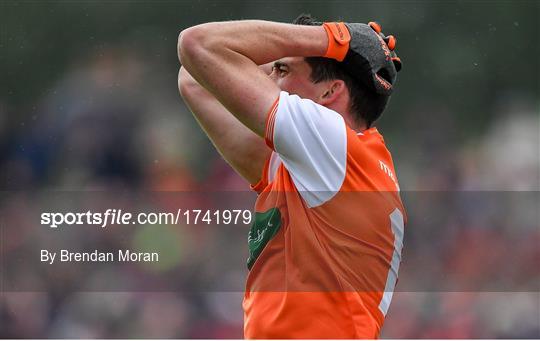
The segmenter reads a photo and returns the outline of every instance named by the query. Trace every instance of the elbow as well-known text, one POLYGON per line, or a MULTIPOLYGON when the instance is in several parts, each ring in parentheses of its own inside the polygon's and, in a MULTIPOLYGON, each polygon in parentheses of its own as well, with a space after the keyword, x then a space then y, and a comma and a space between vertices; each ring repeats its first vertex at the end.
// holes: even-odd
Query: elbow
POLYGON ((190 28, 183 30, 179 33, 177 45, 177 50, 178 58, 180 62, 183 66, 184 62, 183 61, 185 55, 188 48, 191 48, 190 28))
POLYGON ((192 53, 194 43, 191 32, 192 28, 187 28, 189 29, 182 30, 179 35, 177 45, 177 52, 179 61, 182 65, 186 64, 188 59, 188 55, 192 53))
POLYGON ((198 95, 202 89, 199 83, 190 75, 196 74, 203 78, 205 71, 204 65, 207 65, 215 52, 213 49, 216 44, 216 38, 219 34, 216 29, 216 26, 211 24, 203 24, 188 28, 180 32, 178 39, 177 48, 178 57, 182 66, 178 76, 178 88, 181 96, 185 99, 198 95))
POLYGON ((188 101, 193 98, 200 97, 202 88, 196 80, 188 73, 184 67, 181 67, 178 76, 178 89, 181 96, 184 100, 188 101))
POLYGON ((191 27, 181 31, 178 38, 177 49, 178 56, 179 60, 182 65, 189 65, 191 60, 193 60, 197 58, 204 46, 208 36, 208 33, 205 25, 200 25, 191 27))
POLYGON ((192 91, 194 87, 194 81, 187 75, 187 71, 182 67, 179 73, 178 78, 178 89, 180 94, 182 98, 187 99, 192 91))

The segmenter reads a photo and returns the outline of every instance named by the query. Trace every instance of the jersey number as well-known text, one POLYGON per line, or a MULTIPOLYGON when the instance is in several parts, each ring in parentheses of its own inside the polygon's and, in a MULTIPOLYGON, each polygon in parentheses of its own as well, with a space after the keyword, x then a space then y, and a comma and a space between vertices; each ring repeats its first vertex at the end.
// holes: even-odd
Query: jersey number
POLYGON ((391 262, 391 266, 387 278, 384 293, 379 306, 380 311, 386 316, 394 291, 397 279, 399 267, 401 260, 401 254, 403 245, 404 227, 404 223, 403 216, 400 210, 396 208, 390 215, 391 227, 394 238, 394 249, 391 262))

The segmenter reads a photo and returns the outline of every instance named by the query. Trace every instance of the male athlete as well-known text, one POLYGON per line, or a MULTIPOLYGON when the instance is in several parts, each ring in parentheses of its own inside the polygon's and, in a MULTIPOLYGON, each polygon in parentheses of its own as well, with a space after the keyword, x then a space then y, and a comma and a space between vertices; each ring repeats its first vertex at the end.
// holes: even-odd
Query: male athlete
POLYGON ((384 109, 391 93, 401 64, 394 51, 396 38, 382 35, 379 24, 316 23, 308 15, 296 19, 296 25, 263 21, 239 21, 202 24, 182 31, 177 45, 182 66, 179 76, 180 92, 201 126, 228 163, 259 193, 255 208, 255 221, 248 235, 249 256, 248 265, 249 271, 243 305, 245 315, 244 332, 246 338, 377 338, 392 297, 401 256, 404 222, 404 212, 391 156, 380 133, 372 125, 384 109))

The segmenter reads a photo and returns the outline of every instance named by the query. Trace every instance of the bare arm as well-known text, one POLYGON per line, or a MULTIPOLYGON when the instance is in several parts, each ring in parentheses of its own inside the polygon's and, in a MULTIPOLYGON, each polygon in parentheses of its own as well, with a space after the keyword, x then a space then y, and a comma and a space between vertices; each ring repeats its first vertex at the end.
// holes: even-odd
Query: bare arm
POLYGON ((278 96, 280 89, 258 66, 287 56, 323 56, 327 50, 328 39, 324 28, 317 26, 303 26, 261 21, 237 21, 233 22, 211 23, 196 26, 181 32, 178 43, 179 57, 184 66, 194 78, 212 94, 247 127, 260 136, 264 136, 266 114, 278 96))
POLYGON ((270 148, 266 146, 263 139, 251 131, 240 122, 220 103, 205 89, 197 83, 187 71, 182 67, 179 72, 178 81, 179 91, 199 124, 216 148, 235 171, 252 184, 257 183, 260 179, 265 162, 271 152, 270 148))

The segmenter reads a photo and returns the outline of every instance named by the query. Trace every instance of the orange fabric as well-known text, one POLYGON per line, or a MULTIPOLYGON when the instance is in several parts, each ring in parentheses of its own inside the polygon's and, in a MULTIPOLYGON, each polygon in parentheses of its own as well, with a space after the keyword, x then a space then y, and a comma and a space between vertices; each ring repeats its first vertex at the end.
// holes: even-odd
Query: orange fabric
POLYGON ((279 101, 279 94, 272 106, 268 112, 266 116, 265 127, 265 141, 268 146, 273 150, 274 148, 273 141, 275 118, 279 101))
POLYGON ((327 50, 324 56, 325 57, 334 59, 338 61, 343 61, 349 49, 349 43, 351 39, 350 33, 348 29, 343 22, 332 22, 330 23, 324 23, 323 26, 326 31, 328 38, 328 45, 327 50))
POLYGON ((381 33, 382 29, 381 25, 379 23, 375 22, 369 22, 368 25, 377 33, 381 33))
POLYGON ((387 38, 388 40, 388 44, 387 42, 388 47, 391 51, 394 50, 397 42, 395 37, 393 35, 389 35, 387 38))
POLYGON ((394 57, 391 58, 391 59, 393 62, 395 66, 397 71, 399 72, 400 71, 402 67, 402 63, 400 58, 396 56, 394 57))
POLYGON ((264 212, 277 207, 281 215, 281 227, 260 253, 248 275, 243 305, 245 316, 244 332, 246 338, 378 338, 384 317, 379 309, 394 250, 394 238, 388 216, 396 208, 404 211, 399 195, 396 190, 397 182, 391 156, 386 148, 382 137, 375 128, 368 129, 361 136, 347 127, 347 164, 345 180, 339 192, 331 199, 320 206, 309 208, 297 190, 287 169, 281 163, 274 178, 259 195, 255 207, 256 212, 264 212))

